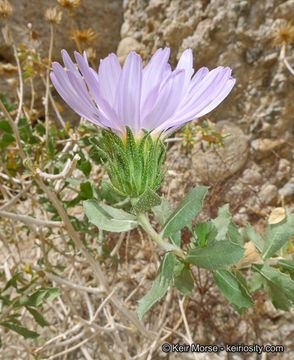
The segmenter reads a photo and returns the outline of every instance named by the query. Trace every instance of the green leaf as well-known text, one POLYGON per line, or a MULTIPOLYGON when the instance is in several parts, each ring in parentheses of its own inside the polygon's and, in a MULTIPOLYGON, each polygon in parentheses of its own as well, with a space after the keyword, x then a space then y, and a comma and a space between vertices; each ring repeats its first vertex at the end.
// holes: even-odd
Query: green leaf
POLYGON ((281 293, 277 292, 278 288, 272 284, 268 283, 265 283, 265 287, 268 293, 268 296, 269 298, 272 302, 275 307, 275 308, 280 309, 285 311, 289 311, 292 305, 292 303, 288 297, 283 293, 281 293))
POLYGON ((191 293, 194 287, 194 280, 189 267, 190 266, 184 265, 179 275, 177 275, 174 279, 174 285, 183 295, 187 295, 191 293))
POLYGON ((161 202, 161 198, 152 190, 148 187, 147 187, 143 194, 140 196, 136 202, 133 207, 135 211, 139 213, 148 211, 149 210, 153 207, 160 204, 161 202))
POLYGON ((0 140, 0 147, 3 148, 7 145, 14 142, 15 140, 15 139, 14 135, 13 135, 9 133, 4 133, 1 139, 0 140))
POLYGON ((290 306, 294 301, 294 282, 288 274, 283 273, 279 270, 270 266, 266 265, 260 265, 254 264, 256 265, 252 265, 252 269, 262 275, 266 282, 266 287, 268 291, 268 294, 275 307, 284 310, 289 310, 290 306))
POLYGON ((60 295, 60 292, 58 288, 51 288, 41 287, 32 294, 30 295, 26 295, 22 296, 18 299, 15 302, 15 306, 31 306, 36 307, 40 306, 43 302, 44 300, 53 301, 56 297, 60 295))
POLYGON ((60 288, 54 287, 50 288, 42 288, 47 290, 46 291, 44 298, 48 301, 52 302, 56 298, 61 295, 61 293, 59 289, 60 288))
POLYGON ((248 283, 249 290, 252 294, 253 293, 259 290, 263 289, 264 285, 264 278, 258 273, 256 272, 249 278, 248 283))
POLYGON ((289 209, 286 209, 286 217, 280 222, 276 224, 271 224, 267 223, 266 227, 265 242, 265 246, 262 252, 262 256, 264 260, 268 259, 273 255, 285 244, 290 240, 290 238, 294 233, 294 216, 290 213, 289 209))
POLYGON ((141 320, 146 312, 159 300, 165 295, 167 291, 169 286, 172 282, 173 278, 173 274, 175 263, 175 256, 171 253, 166 253, 162 261, 157 273, 156 277, 152 286, 148 293, 139 301, 139 305, 137 311, 138 316, 140 320, 141 320))
POLYGON ((64 179, 65 182, 71 184, 75 186, 79 186, 81 184, 81 180, 76 179, 74 178, 68 177, 64 179))
POLYGON ((248 223, 246 225, 241 231, 242 236, 246 242, 252 241, 255 245, 259 252, 262 252, 265 242, 262 236, 248 223))
POLYGON ((12 134, 13 132, 13 131, 8 121, 9 120, 2 119, 4 120, 0 120, 0 129, 1 129, 8 133, 12 134))
POLYGON ((88 177, 91 171, 91 167, 92 169, 90 162, 87 160, 80 159, 77 163, 77 169, 78 169, 82 171, 86 177, 88 177))
POLYGON ((32 331, 21 325, 15 323, 11 323, 6 321, 2 322, 0 322, 0 325, 16 332, 23 336, 25 339, 31 338, 33 339, 38 337, 39 335, 37 332, 33 331, 32 331))
MULTIPOLYGON (((156 219, 161 226, 163 226, 169 217, 173 212, 174 211, 173 209, 166 198, 162 197, 161 199, 161 203, 157 206, 152 207, 152 211, 156 219)), ((175 245, 179 247, 180 247, 181 241, 181 231, 178 231, 178 232, 171 234, 169 237, 170 242, 175 245)))
POLYGON ((253 305, 254 303, 249 293, 244 285, 243 281, 239 281, 236 276, 233 275, 230 271, 226 270, 219 270, 213 272, 214 280, 220 291, 234 307, 240 314, 247 308, 253 305))
POLYGON ((96 145, 93 145, 89 150, 88 154, 90 159, 96 164, 100 164, 104 161, 106 160, 102 153, 96 145))
POLYGON ((36 130, 40 136, 44 136, 46 132, 45 126, 41 123, 39 123, 41 122, 37 123, 36 128, 36 130))
POLYGON ((6 290, 10 287, 12 286, 13 287, 17 289, 17 281, 21 281, 22 273, 21 271, 17 270, 13 275, 8 281, 5 286, 2 290, 1 292, 5 291, 6 290))
POLYGON ((218 209, 218 214, 217 218, 213 219, 212 222, 216 228, 217 230, 217 234, 215 239, 218 241, 221 240, 225 240, 232 217, 229 211, 229 206, 230 205, 226 204, 224 205, 218 209))
POLYGON ((49 324, 38 311, 30 307, 27 307, 27 310, 31 313, 35 320, 39 325, 43 327, 48 326, 50 326, 50 322, 49 324))
POLYGON ((236 225, 233 221, 230 221, 229 225, 228 226, 228 231, 227 233, 229 240, 233 243, 242 247, 243 245, 243 240, 241 235, 240 234, 236 225))
POLYGON ((93 197, 93 192, 91 183, 88 180, 87 182, 81 183, 80 186, 80 190, 79 194, 83 200, 90 199, 93 197))
POLYGON ((181 231, 178 231, 178 232, 171 234, 169 237, 170 242, 178 247, 182 246, 181 245, 181 231))
MULTIPOLYGON (((6 306, 10 305, 10 294, 9 294, 2 296, 1 294, 0 297, 0 301, 1 299, 3 303, 2 305, 2 309, 5 305, 6 306)), ((0 291, 0 295, 1 293, 3 291, 0 291)))
POLYGON ((292 260, 279 260, 278 263, 278 265, 282 267, 287 270, 294 271, 294 261, 292 260))
POLYGON ((195 232, 198 238, 200 247, 204 247, 206 242, 206 239, 208 235, 212 230, 213 229, 213 225, 211 221, 207 221, 209 222, 200 222, 195 225, 195 232))
POLYGON ((102 181, 100 186, 99 197, 101 200, 105 199, 107 203, 114 204, 119 202, 122 201, 122 197, 119 196, 116 192, 112 191, 110 191, 108 184, 102 181))
POLYGON ((163 227, 160 234, 164 237, 168 237, 172 234, 180 230, 192 221, 199 211, 201 210, 204 198, 208 190, 208 187, 197 187, 190 190, 186 195, 178 207, 170 216, 163 227))
POLYGON ((99 228, 99 229, 114 232, 119 232, 128 231, 134 229, 138 224, 134 216, 120 209, 114 208, 96 200, 87 200, 83 202, 84 211, 90 222, 99 228))
POLYGON ((156 219, 161 226, 163 226, 169 217, 173 212, 174 211, 173 209, 166 198, 162 197, 161 199, 161 203, 159 205, 152 207, 152 211, 156 219))
POLYGON ((196 248, 189 250, 188 254, 185 260, 190 263, 207 269, 214 270, 225 269, 232 265, 237 263, 242 257, 245 249, 227 240, 219 241, 210 246, 203 248, 196 248))

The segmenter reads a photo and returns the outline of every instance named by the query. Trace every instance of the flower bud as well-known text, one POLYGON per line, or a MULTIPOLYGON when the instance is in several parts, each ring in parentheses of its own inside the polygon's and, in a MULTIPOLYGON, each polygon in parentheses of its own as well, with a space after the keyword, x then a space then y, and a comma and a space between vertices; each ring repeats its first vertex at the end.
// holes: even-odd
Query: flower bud
POLYGON ((123 138, 111 131, 107 130, 103 130, 101 139, 91 139, 96 149, 107 162, 104 166, 107 172, 109 179, 108 186, 117 193, 124 197, 134 198, 138 198, 148 189, 153 191, 157 190, 161 183, 165 174, 165 169, 162 169, 162 164, 166 149, 160 137, 152 138, 148 132, 144 134, 136 136, 135 138, 130 128, 126 127, 126 132, 123 138))

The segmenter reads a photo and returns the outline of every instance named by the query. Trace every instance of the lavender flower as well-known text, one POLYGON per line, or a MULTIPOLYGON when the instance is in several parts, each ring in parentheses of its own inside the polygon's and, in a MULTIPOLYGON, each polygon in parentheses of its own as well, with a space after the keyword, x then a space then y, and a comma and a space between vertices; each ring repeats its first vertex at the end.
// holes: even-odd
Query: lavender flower
POLYGON ((109 128, 120 134, 125 134, 125 126, 129 126, 135 135, 143 129, 167 133, 193 119, 203 116, 218 106, 231 91, 235 83, 235 79, 231 77, 231 68, 220 66, 210 71, 206 67, 202 67, 194 75, 192 50, 188 49, 184 51, 174 72, 168 63, 170 50, 166 48, 157 50, 146 66, 142 69, 142 59, 136 52, 129 52, 122 69, 115 54, 110 54, 100 62, 98 73, 88 65, 86 54, 82 57, 78 52, 74 53, 79 70, 76 67, 65 50, 62 50, 62 56, 66 69, 55 61, 52 65, 51 79, 56 89, 64 100, 73 110, 93 123, 104 128, 109 128))

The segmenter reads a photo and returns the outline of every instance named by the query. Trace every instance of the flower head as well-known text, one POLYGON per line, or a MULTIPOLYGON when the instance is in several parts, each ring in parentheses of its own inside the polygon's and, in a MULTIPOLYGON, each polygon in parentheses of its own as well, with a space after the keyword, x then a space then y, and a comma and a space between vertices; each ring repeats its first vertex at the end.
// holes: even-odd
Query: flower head
POLYGON ((89 43, 93 41, 98 35, 99 34, 91 29, 93 28, 87 28, 89 29, 84 28, 83 31, 77 30, 79 29, 75 29, 72 31, 70 31, 71 35, 71 39, 75 40, 77 38, 80 42, 85 43, 89 43))
POLYGON ((122 68, 115 54, 111 54, 101 61, 97 72, 88 65, 86 53, 82 57, 78 52, 74 53, 78 69, 74 64, 66 51, 62 49, 62 56, 66 69, 55 61, 52 65, 51 79, 56 89, 68 105, 80 115, 101 127, 111 129, 117 133, 124 134, 127 125, 136 136, 143 129, 158 132, 168 132, 193 119, 203 116, 220 104, 233 88, 235 81, 231 76, 231 68, 220 66, 210 71, 206 67, 202 67, 194 75, 192 50, 188 49, 184 51, 174 72, 168 63, 170 50, 166 48, 157 50, 147 65, 143 69, 141 57, 135 52, 130 52, 127 57, 122 68))
POLYGON ((58 4, 62 7, 68 10, 72 10, 70 9, 77 7, 81 4, 81 0, 57 0, 58 4))
POLYGON ((273 34, 272 32, 271 36, 273 39, 273 45, 281 45, 291 43, 294 39, 294 27, 291 21, 287 22, 285 21, 281 21, 274 29, 273 34))
POLYGON ((60 23, 62 19, 62 13, 61 11, 57 11, 57 7, 50 7, 46 9, 45 14, 45 18, 49 23, 57 25, 60 24, 60 23))
POLYGON ((9 0, 0 0, 0 18, 4 18, 5 19, 9 17, 12 13, 12 9, 11 4, 7 1, 9 0))

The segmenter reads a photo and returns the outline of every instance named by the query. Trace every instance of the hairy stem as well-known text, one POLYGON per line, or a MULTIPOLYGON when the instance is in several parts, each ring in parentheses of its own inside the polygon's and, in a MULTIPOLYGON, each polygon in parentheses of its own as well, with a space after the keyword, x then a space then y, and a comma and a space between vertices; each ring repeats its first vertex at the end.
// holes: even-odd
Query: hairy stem
POLYGON ((160 247, 166 251, 170 251, 174 253, 176 255, 182 258, 185 258, 185 255, 182 249, 168 242, 161 237, 153 228, 150 223, 148 218, 145 214, 141 213, 136 214, 137 218, 137 219, 141 226, 156 244, 160 247))
MULTIPOLYGON (((50 83, 49 78, 50 72, 50 68, 48 68, 46 72, 46 84, 45 103, 45 111, 46 131, 46 145, 48 149, 49 126, 49 105, 48 101, 49 95, 49 89, 50 83)), ((54 33, 54 29, 52 24, 50 24, 50 38, 49 47, 48 60, 49 66, 51 65, 52 53, 53 47, 54 33)))

